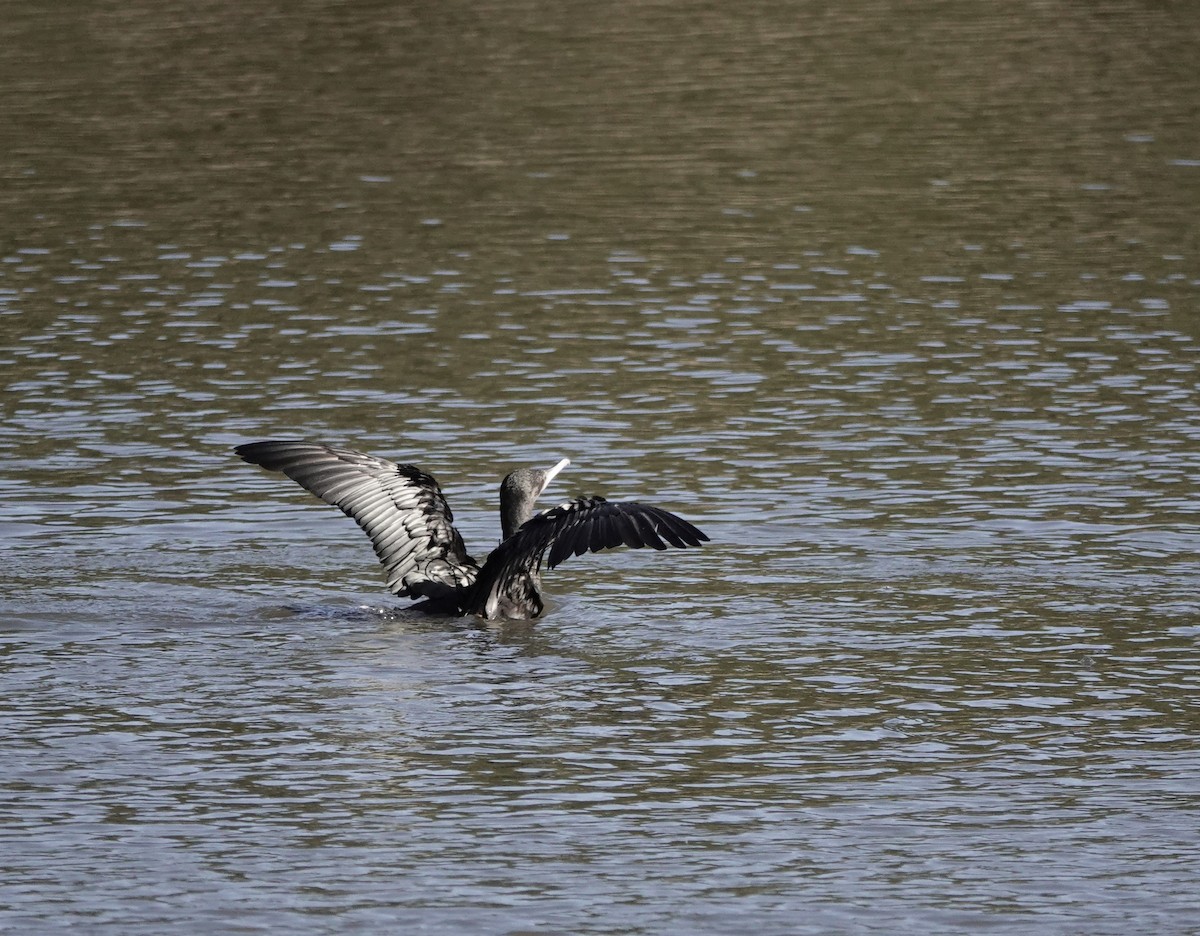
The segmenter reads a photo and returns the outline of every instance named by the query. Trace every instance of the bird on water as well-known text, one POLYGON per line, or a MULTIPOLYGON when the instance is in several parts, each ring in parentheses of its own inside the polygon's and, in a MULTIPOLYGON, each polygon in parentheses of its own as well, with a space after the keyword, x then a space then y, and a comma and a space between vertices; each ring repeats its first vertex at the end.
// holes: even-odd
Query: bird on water
POLYGON ((569 557, 624 545, 633 548, 697 547, 709 538, 689 522, 660 508, 635 502, 611 502, 602 497, 581 497, 534 515, 534 504, 553 479, 571 463, 565 457, 548 469, 522 468, 507 475, 500 486, 501 542, 480 566, 467 552, 449 506, 435 478, 416 467, 349 450, 306 441, 261 441, 236 446, 235 453, 247 462, 286 475, 322 500, 341 509, 366 532, 387 575, 387 586, 394 594, 422 600, 413 608, 437 614, 473 615, 486 619, 535 619, 544 612, 539 571, 553 568, 569 557))

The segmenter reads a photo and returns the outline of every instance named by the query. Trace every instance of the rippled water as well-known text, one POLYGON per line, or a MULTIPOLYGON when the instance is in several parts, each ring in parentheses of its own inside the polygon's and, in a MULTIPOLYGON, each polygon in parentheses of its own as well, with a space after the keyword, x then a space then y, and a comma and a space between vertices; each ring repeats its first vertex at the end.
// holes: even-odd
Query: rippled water
POLYGON ((0 101, 14 143, 0 158, 1 555, 0 680, 9 728, 0 737, 0 930, 16 932, 847 933, 1187 933, 1200 926, 1193 890, 1200 875, 1200 506, 1200 369, 1195 28, 1164 7, 1114 2, 1101 11, 1051 3, 930 13, 882 2, 839 13, 761 4, 738 10, 447 5, 432 19, 369 3, 247 15, 218 5, 12 6, 0 101), (239 441, 302 435, 417 463, 441 480, 472 553, 482 558, 498 535, 494 488, 507 469, 572 457, 551 493, 637 497, 683 514, 713 537, 702 551, 583 557, 548 574, 549 614, 538 623, 497 625, 415 616, 385 593, 366 538, 338 513, 230 455, 239 441))

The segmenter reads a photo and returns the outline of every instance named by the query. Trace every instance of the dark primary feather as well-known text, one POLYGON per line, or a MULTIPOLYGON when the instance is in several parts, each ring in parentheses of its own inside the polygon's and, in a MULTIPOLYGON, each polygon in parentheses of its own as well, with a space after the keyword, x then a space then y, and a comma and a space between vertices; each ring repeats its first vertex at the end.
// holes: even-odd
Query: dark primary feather
POLYGON ((354 519, 370 538, 387 576, 388 589, 401 596, 443 599, 456 597, 474 582, 480 568, 468 554, 453 521, 453 515, 435 479, 412 465, 399 465, 378 457, 304 441, 268 441, 240 445, 234 450, 243 460, 283 474, 354 519))
POLYGON ((709 539, 704 533, 683 519, 660 508, 635 502, 610 502, 601 497, 577 499, 536 515, 492 552, 480 573, 464 605, 464 611, 492 618, 507 596, 528 591, 531 582, 536 592, 536 574, 543 564, 550 570, 570 557, 625 545, 632 548, 649 547, 660 550, 673 546, 680 548, 699 545, 709 539))
POLYGON ((599 497, 576 501, 553 509, 541 515, 545 520, 536 527, 541 532, 536 541, 539 552, 550 546, 546 567, 552 569, 567 558, 623 545, 633 548, 648 547, 658 550, 696 546, 709 538, 682 518, 656 507, 635 502, 611 503, 599 497))

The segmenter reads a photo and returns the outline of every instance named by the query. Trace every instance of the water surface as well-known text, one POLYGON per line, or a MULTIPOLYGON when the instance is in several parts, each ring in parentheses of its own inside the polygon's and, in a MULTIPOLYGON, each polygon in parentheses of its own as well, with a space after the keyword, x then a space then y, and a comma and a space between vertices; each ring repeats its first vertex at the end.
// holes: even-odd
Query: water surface
POLYGON ((10 143, 0 155, 0 497, 0 680, 10 729, 0 735, 0 928, 16 932, 585 933, 1182 933, 1195 930, 1200 828, 1198 733, 1200 378, 1196 25, 1181 6, 1110 2, 927 10, 877 1, 844 12, 812 6, 441 4, 435 14, 368 2, 234 8, 218 3, 14 4, 1 25, 0 108, 10 143), (233 459, 233 444, 263 437, 311 437, 418 464, 441 480, 472 553, 482 559, 498 537, 494 488, 511 467, 573 459, 551 492, 643 499, 685 515, 713 537, 702 551, 578 558, 549 575, 550 614, 532 626, 416 618, 387 594, 362 533, 289 483, 233 459))

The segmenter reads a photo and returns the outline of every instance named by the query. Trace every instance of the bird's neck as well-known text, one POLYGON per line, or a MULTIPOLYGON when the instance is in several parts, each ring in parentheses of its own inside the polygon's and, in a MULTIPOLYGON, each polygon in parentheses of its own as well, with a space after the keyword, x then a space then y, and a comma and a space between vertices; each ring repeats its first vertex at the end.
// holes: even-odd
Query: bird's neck
POLYGON ((505 541, 514 534, 527 521, 532 517, 532 502, 522 498, 507 498, 502 495, 501 502, 502 537, 505 541))

